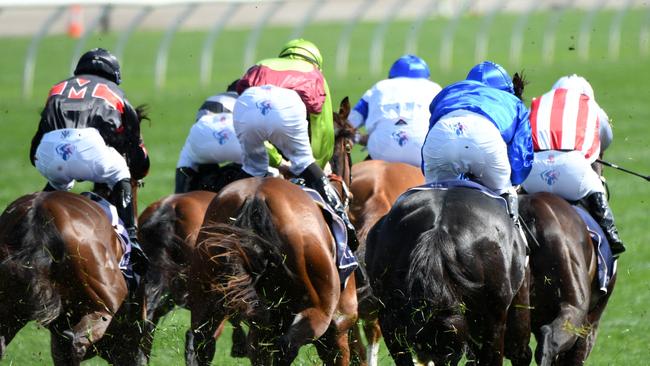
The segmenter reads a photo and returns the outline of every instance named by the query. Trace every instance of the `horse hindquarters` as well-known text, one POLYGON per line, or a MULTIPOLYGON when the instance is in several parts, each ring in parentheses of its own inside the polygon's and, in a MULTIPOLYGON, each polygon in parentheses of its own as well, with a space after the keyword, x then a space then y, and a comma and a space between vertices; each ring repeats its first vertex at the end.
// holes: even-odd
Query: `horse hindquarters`
POLYGON ((28 321, 34 320, 45 326, 58 317, 61 311, 61 297, 51 277, 53 264, 62 260, 63 254, 63 242, 47 212, 38 202, 39 195, 22 196, 8 206, 0 218, 0 242, 7 247, 0 249, 0 255, 5 254, 4 258, 0 257, 0 318, 0 359, 2 359, 5 349, 17 333, 28 321))

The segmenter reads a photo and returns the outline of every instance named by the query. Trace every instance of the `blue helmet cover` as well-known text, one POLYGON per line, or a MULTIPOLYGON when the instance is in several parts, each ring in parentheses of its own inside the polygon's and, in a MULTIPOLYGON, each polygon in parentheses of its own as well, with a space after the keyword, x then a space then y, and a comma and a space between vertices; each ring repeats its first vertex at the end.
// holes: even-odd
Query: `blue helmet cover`
POLYGON ((511 77, 505 69, 500 65, 490 61, 485 61, 478 64, 471 69, 467 75, 466 80, 472 80, 480 82, 488 86, 514 94, 514 88, 511 77))
POLYGON ((416 78, 429 78, 430 72, 428 65, 424 60, 416 56, 408 54, 401 57, 394 62, 389 71, 389 78, 403 77, 416 78))

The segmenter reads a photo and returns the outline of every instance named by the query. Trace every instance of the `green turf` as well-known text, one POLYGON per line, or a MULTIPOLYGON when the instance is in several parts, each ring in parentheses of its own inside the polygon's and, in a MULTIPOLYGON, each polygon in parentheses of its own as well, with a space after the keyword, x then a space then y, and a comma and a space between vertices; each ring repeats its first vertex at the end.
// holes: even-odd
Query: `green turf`
MULTIPOLYGON (((640 55, 638 33, 648 10, 635 10, 628 13, 622 28, 621 54, 617 62, 608 58, 608 33, 613 13, 605 12, 596 17, 591 34, 590 60, 580 61, 576 49, 582 13, 568 12, 561 18, 555 42, 555 62, 546 66, 542 61, 543 34, 550 14, 540 13, 533 16, 525 30, 522 65, 509 65, 510 34, 516 19, 514 15, 503 15, 496 18, 490 35, 489 58, 503 64, 511 72, 523 69, 530 83, 525 96, 531 97, 545 92, 560 75, 575 72, 587 77, 594 87, 597 99, 613 120, 615 141, 606 154, 607 159, 635 171, 650 174, 650 107, 650 83, 649 60, 640 55)), ((123 87, 133 104, 148 103, 151 107, 152 122, 142 129, 152 158, 151 172, 140 194, 140 209, 172 191, 175 162, 197 108, 206 96, 223 90, 227 83, 241 75, 243 49, 248 33, 242 30, 228 30, 217 39, 212 83, 208 89, 199 85, 199 58, 205 34, 196 32, 180 33, 175 37, 168 66, 166 87, 161 91, 155 91, 153 78, 156 51, 164 34, 157 32, 142 32, 134 35, 127 45, 123 62, 123 87)), ((618 284, 601 323, 599 338, 587 365, 646 365, 650 349, 650 324, 647 309, 650 298, 650 253, 647 212, 650 208, 650 183, 615 170, 607 169, 612 197, 611 201, 622 236, 628 246, 628 252, 620 259, 618 284)), ((4 207, 20 195, 40 189, 45 181, 29 163, 28 150, 47 91, 51 85, 67 76, 75 43, 62 35, 46 38, 39 49, 33 99, 23 100, 21 87, 24 59, 30 40, 26 38, 0 38, 0 120, 0 207, 4 207)), ((375 24, 361 24, 353 35, 348 76, 341 80, 334 72, 336 46, 343 24, 312 24, 304 35, 319 45, 325 57, 324 69, 336 102, 348 94, 354 103, 377 78, 368 74, 368 55, 375 24)), ((458 25, 451 71, 439 68, 440 35, 448 21, 444 19, 430 19, 422 28, 418 45, 419 54, 430 63, 433 79, 443 85, 461 79, 474 63, 474 40, 481 24, 481 18, 468 16, 458 25)), ((184 334, 189 318, 188 312, 180 310, 169 315, 162 323, 154 345, 152 365, 174 365, 182 363, 184 334)), ((48 332, 30 323, 8 347, 6 358, 0 365, 33 365, 50 364, 48 332)), ((404 53, 404 40, 411 24, 398 22, 390 26, 382 74, 386 73, 392 60, 404 53)), ((266 31, 261 38, 257 52, 257 58, 274 56, 291 32, 290 28, 275 28, 266 31)), ((114 48, 118 34, 96 35, 85 45, 114 48)), ((229 342, 226 335, 219 343, 218 359, 221 364, 241 364, 227 356, 229 342)), ((304 347, 298 364, 310 365, 319 363, 312 347, 304 347)), ((381 364, 392 364, 390 358, 382 346, 381 364)), ((102 360, 92 359, 87 364, 104 364, 102 360)), ((356 149, 355 159, 359 160, 363 155, 356 149)))

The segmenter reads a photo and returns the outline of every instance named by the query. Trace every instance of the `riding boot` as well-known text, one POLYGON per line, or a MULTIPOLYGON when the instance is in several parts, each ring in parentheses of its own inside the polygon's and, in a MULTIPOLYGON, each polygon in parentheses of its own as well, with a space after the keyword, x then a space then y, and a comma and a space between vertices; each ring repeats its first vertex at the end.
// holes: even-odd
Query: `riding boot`
POLYGON ((513 188, 500 195, 506 200, 508 214, 513 221, 518 232, 526 247, 528 252, 528 245, 526 237, 519 219, 519 204, 518 195, 515 189, 513 188))
POLYGON ((122 220, 127 231, 131 244, 131 248, 130 261, 134 272, 142 278, 148 269, 149 260, 139 243, 137 236, 137 229, 134 206, 132 199, 132 189, 130 179, 123 179, 114 186, 112 194, 113 203, 116 207, 118 215, 122 220))
POLYGON ((334 187, 332 187, 329 181, 320 167, 315 163, 311 163, 299 176, 305 180, 306 185, 316 190, 343 221, 346 227, 348 238, 348 245, 353 252, 358 248, 358 240, 356 236, 356 231, 349 218, 345 210, 345 206, 341 201, 334 187))
POLYGON ((590 213, 592 216, 603 230, 610 245, 612 251, 612 255, 617 258, 622 253, 626 250, 626 249, 620 238, 614 221, 613 214, 606 197, 604 193, 596 192, 589 195, 586 199, 590 213))
POLYGON ((194 182, 193 182, 196 176, 197 172, 192 169, 188 167, 181 167, 176 169, 175 184, 175 194, 182 193, 186 193, 192 190, 192 186, 194 182))

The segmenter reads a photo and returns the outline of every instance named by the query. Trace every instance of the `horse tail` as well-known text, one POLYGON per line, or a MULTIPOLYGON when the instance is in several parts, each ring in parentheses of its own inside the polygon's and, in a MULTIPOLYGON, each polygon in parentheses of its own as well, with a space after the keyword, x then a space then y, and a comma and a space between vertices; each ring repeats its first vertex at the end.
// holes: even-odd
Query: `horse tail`
MULTIPOLYGON (((187 281, 189 268, 183 255, 184 238, 177 235, 175 226, 178 219, 175 208, 171 205, 162 204, 140 225, 139 234, 143 248, 150 259, 150 267, 146 274, 147 298, 150 310, 154 311, 161 305, 165 292, 169 292, 176 283, 183 283, 187 281)), ((179 287, 185 288, 186 284, 179 287)))
POLYGON ((275 273, 279 271, 289 278, 294 278, 295 274, 285 265, 285 256, 280 250, 282 242, 272 221, 272 215, 265 201, 257 196, 246 201, 233 225, 219 223, 210 225, 202 229, 208 237, 196 246, 200 253, 206 254, 213 265, 215 275, 211 282, 212 290, 220 293, 223 299, 225 308, 234 313, 242 313, 248 316, 256 315, 261 300, 255 288, 255 284, 271 273, 275 273))
POLYGON ((455 312, 462 311, 463 304, 462 294, 478 290, 482 285, 469 278, 467 273, 463 271, 463 266, 458 261, 454 239, 445 229, 435 227, 423 233, 419 238, 410 256, 410 267, 407 277, 407 281, 412 300, 426 303, 433 302, 437 304, 436 312, 455 312))
POLYGON ((49 211, 43 206, 42 200, 37 197, 32 208, 28 210, 24 218, 18 221, 12 235, 18 245, 17 250, 9 255, 0 265, 0 275, 6 276, 16 283, 24 284, 25 288, 25 299, 31 308, 31 318, 41 324, 46 325, 58 317, 62 308, 61 299, 55 281, 51 278, 54 270, 53 265, 62 262, 64 257, 64 242, 49 211))

